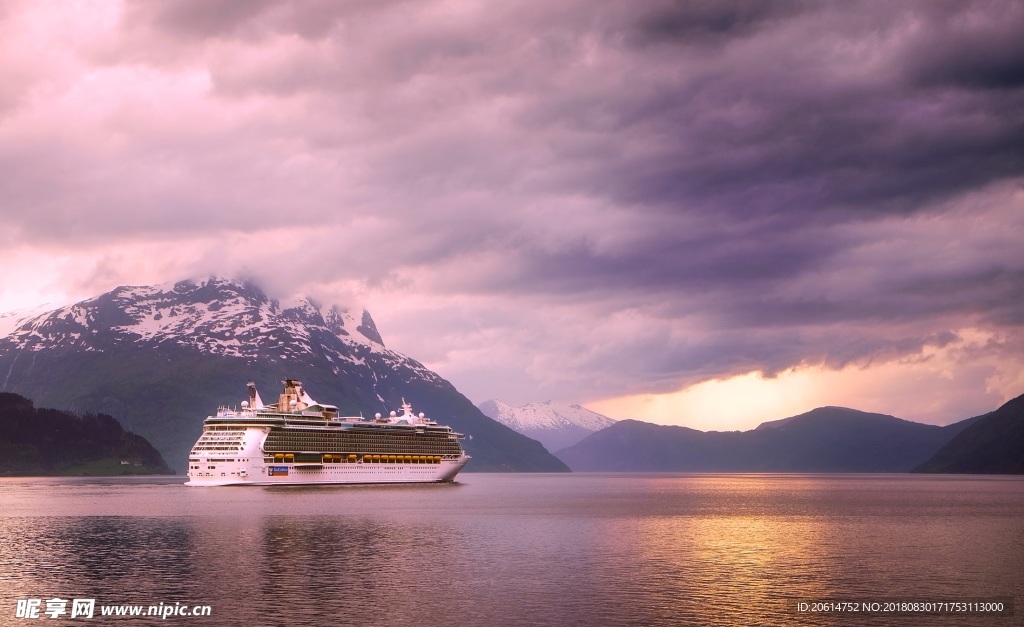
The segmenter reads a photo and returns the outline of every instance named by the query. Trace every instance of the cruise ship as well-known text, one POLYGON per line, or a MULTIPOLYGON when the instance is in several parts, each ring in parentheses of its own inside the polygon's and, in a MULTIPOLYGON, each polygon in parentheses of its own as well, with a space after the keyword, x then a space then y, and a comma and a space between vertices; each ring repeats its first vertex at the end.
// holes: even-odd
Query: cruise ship
POLYGON ((401 416, 393 411, 386 418, 377 413, 373 419, 339 416, 338 407, 315 402, 303 389, 300 380, 286 379, 278 403, 264 405, 253 382, 248 382, 249 400, 241 402, 241 409, 219 408, 216 414, 205 419, 203 431, 190 453, 187 485, 194 486, 441 482, 451 482, 469 460, 460 443, 464 436, 425 417, 423 413, 414 414, 410 405, 403 400, 401 416))

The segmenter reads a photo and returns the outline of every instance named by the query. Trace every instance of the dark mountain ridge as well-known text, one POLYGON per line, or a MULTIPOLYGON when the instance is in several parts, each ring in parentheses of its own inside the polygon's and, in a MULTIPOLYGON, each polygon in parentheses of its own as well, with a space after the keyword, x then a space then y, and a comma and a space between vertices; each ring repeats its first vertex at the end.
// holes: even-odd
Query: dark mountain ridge
POLYGON ((947 443, 931 458, 916 468, 914 472, 939 473, 1011 474, 1024 474, 1024 394, 1009 401, 993 412, 971 419, 971 424, 961 431, 947 443))
POLYGON ((0 336, 0 391, 17 392, 47 406, 111 414, 129 429, 148 438, 179 472, 184 470, 189 450, 201 431, 203 418, 215 412, 218 405, 235 406, 247 398, 246 383, 250 379, 272 397, 285 377, 299 379, 315 399, 338 406, 343 415, 365 415, 397 409, 405 399, 432 418, 470 436, 463 444, 473 458, 465 471, 567 471, 566 467, 536 442, 488 418, 447 381, 417 361, 386 347, 368 311, 357 317, 338 307, 325 308, 308 298, 298 297, 286 302, 270 299, 254 283, 211 278, 158 286, 119 287, 95 298, 20 319, 5 318, 9 334, 0 336))
POLYGON ((761 424, 753 430, 730 432, 705 432, 683 427, 658 425, 632 420, 621 421, 590 436, 574 446, 559 451, 555 454, 575 471, 677 471, 700 472, 907 472, 928 459, 959 432, 969 426, 971 419, 944 427, 915 423, 890 416, 837 407, 822 407, 800 415, 761 424))

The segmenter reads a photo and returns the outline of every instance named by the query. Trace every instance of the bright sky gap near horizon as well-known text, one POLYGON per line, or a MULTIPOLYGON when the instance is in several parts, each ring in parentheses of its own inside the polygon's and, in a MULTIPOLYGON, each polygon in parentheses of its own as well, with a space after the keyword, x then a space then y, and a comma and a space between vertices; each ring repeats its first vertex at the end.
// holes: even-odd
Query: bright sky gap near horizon
POLYGON ((39 3, 15 0, 0 9, 0 312, 48 303, 57 307, 125 285, 153 284, 211 275, 251 277, 276 298, 304 291, 318 300, 371 311, 386 344, 437 371, 476 403, 493 397, 515 404, 552 399, 623 418, 719 430, 742 429, 824 405, 841 405, 941 425, 991 410, 1024 391, 1024 9, 1020 2, 516 2, 270 2, 258 0, 39 3))

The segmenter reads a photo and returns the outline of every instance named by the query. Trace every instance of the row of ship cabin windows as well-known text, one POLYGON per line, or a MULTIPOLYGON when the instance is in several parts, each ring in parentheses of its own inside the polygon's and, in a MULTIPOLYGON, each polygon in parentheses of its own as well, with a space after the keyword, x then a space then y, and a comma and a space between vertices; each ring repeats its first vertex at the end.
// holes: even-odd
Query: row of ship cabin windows
POLYGON ((266 463, 356 463, 360 461, 367 463, 409 463, 432 464, 440 463, 443 458, 439 455, 413 455, 341 454, 324 454, 320 455, 312 454, 277 453, 270 457, 263 458, 266 463))
MULTIPOLYGON (((215 462, 220 463, 228 463, 235 462, 235 459, 224 459, 222 460, 215 460, 215 462)), ((190 470, 199 470, 201 466, 197 465, 190 465, 190 470)), ((236 461, 243 462, 248 462, 250 459, 240 459, 236 461)), ((206 467, 210 470, 216 469, 216 466, 210 466, 206 467)))
POLYGON ((459 450, 458 443, 451 441, 406 443, 401 446, 385 442, 367 443, 340 441, 329 442, 298 439, 290 439, 286 441, 273 441, 269 440, 263 445, 264 450, 272 451, 274 449, 325 450, 333 452, 344 453, 353 450, 376 453, 388 453, 396 448, 405 449, 410 454, 443 454, 448 453, 457 454, 459 450))
MULTIPOLYGON (((395 435, 371 437, 345 434, 333 437, 327 434, 321 435, 292 434, 282 435, 273 434, 267 438, 267 443, 282 440, 309 443, 326 444, 335 443, 363 443, 384 442, 396 445, 407 445, 411 443, 426 443, 430 444, 450 442, 454 439, 447 437, 418 437, 395 435)), ((200 443, 206 443, 201 438, 200 443)))

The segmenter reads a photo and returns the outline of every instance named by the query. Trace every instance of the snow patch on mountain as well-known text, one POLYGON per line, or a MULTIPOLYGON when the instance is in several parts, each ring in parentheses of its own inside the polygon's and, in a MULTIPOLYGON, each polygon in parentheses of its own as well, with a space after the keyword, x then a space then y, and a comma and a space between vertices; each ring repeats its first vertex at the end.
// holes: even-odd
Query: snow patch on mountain
POLYGON ((577 426, 593 431, 597 431, 613 424, 615 420, 587 409, 577 404, 571 405, 560 405, 549 401, 537 403, 530 403, 517 408, 498 400, 490 400, 480 405, 480 409, 489 404, 495 414, 492 418, 512 428, 531 429, 559 429, 569 425, 577 426))
POLYGON ((49 305, 42 305, 32 308, 15 310, 7 312, 0 313, 0 337, 12 334, 21 327, 41 314, 49 310, 49 305))
POLYGON ((514 407, 500 400, 489 400, 477 405, 482 413, 522 434, 540 441, 548 450, 553 452, 574 444, 591 434, 614 424, 615 420, 587 409, 577 404, 571 405, 556 404, 550 401, 527 404, 519 407, 514 407))

